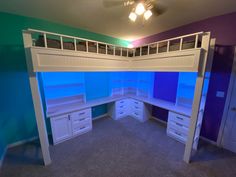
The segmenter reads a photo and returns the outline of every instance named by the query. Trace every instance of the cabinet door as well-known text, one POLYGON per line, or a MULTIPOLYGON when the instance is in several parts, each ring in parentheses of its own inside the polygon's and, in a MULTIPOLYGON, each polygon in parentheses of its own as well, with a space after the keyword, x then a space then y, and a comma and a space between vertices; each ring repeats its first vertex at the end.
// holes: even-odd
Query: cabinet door
POLYGON ((73 135, 72 134, 71 121, 68 115, 62 115, 57 117, 51 118, 51 125, 52 129, 53 139, 54 144, 56 144, 69 138, 73 135))

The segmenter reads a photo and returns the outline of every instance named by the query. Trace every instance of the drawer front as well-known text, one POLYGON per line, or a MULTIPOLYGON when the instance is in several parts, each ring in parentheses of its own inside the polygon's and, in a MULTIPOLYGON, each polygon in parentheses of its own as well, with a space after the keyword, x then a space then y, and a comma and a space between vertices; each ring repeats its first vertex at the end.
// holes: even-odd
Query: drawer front
POLYGON ((133 110, 143 111, 144 106, 141 104, 132 104, 131 106, 133 110))
POLYGON ((81 117, 83 118, 79 117, 72 117, 71 120, 72 120, 72 124, 80 124, 88 121, 92 121, 91 117, 81 117))
POLYGON ((121 110, 116 110, 116 118, 121 118, 125 116, 127 116, 127 114, 125 110, 119 109, 121 110))
POLYGON ((84 124, 92 124, 92 119, 90 118, 82 118, 79 120, 75 120, 73 121, 72 119, 72 127, 74 128, 84 124))
POLYGON ((127 99, 123 99, 123 100, 116 101, 115 105, 116 103, 116 108, 120 107, 121 106, 126 106, 128 104, 128 100, 127 99))
POLYGON ((144 103, 139 101, 135 100, 130 101, 132 102, 132 105, 137 107, 142 108, 144 104, 142 104, 144 103))
POLYGON ((134 111, 131 113, 132 115, 133 116, 137 119, 141 121, 142 119, 143 121, 143 115, 141 111, 134 111))
POLYGON ((118 104, 120 105, 116 105, 116 109, 126 109, 127 106, 124 104, 118 104))
POLYGON ((187 135, 177 130, 170 128, 167 129, 167 134, 173 138, 183 143, 186 143, 187 137, 187 135))
POLYGON ((168 118, 168 122, 171 121, 169 122, 173 121, 180 124, 185 126, 185 127, 189 128, 190 124, 190 119, 189 117, 174 113, 173 112, 169 112, 168 118))
POLYGON ((185 133, 183 134, 187 135, 189 131, 189 128, 184 125, 177 122, 171 121, 172 122, 168 122, 168 128, 171 128, 181 132, 181 133, 185 133))
POLYGON ((73 120, 79 120, 85 118, 89 118, 87 117, 91 118, 91 109, 89 108, 90 109, 86 109, 79 111, 75 112, 71 114, 70 115, 73 120))
POLYGON ((80 124, 77 124, 73 125, 73 135, 79 135, 87 132, 91 130, 92 128, 92 122, 90 121, 85 122, 80 124))

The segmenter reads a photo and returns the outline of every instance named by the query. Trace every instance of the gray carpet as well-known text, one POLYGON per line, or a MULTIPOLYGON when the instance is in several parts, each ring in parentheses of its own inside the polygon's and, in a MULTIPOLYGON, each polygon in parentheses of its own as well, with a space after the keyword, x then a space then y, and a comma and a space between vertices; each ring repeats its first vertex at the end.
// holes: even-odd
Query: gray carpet
POLYGON ((193 162, 189 165, 184 163, 182 160, 184 149, 184 145, 166 136, 166 127, 157 122, 152 120, 142 123, 132 118, 129 117, 116 121, 109 118, 105 118, 95 121, 93 125, 93 131, 58 145, 50 147, 53 162, 52 165, 45 167, 41 165, 41 154, 38 143, 34 142, 10 149, 8 152, 0 174, 1 177, 232 177, 236 177, 236 155, 228 151, 220 149, 208 144, 202 144, 199 150, 194 156, 193 162))

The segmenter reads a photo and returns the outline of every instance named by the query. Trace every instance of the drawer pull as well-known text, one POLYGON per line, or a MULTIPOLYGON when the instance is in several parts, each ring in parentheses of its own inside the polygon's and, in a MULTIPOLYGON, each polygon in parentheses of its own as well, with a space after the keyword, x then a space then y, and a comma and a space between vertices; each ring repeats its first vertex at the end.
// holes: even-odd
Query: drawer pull
POLYGON ((121 108, 125 107, 123 106, 123 105, 119 107, 121 108))
POLYGON ((79 129, 81 130, 86 128, 86 126, 85 126, 84 126, 79 129))
POLYGON ((178 132, 176 132, 174 133, 180 136, 182 136, 182 134, 178 132))
POLYGON ((135 112, 135 115, 139 115, 139 114, 135 112))
POLYGON ((79 119, 79 121, 82 121, 86 119, 87 118, 81 118, 83 119, 79 119))
POLYGON ((124 103, 124 101, 120 101, 120 103, 124 103))
POLYGON ((183 125, 179 123, 177 123, 175 124, 181 127, 183 127, 183 125))
POLYGON ((80 113, 78 114, 80 115, 84 115, 86 113, 84 112, 80 113))
POLYGON ((184 120, 183 119, 182 117, 177 117, 179 116, 175 117, 180 120, 184 120))
POLYGON ((140 108, 136 106, 135 106, 136 109, 140 108))
POLYGON ((125 112, 120 112, 120 114, 123 114, 125 112))
POLYGON ((133 103, 138 104, 138 102, 135 102, 133 103))

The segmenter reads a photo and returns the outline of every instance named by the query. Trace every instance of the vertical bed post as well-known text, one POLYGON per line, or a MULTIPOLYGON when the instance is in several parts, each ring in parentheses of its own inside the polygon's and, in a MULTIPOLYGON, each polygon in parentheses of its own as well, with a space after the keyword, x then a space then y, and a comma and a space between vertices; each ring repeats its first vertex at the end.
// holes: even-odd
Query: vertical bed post
POLYGON ((187 163, 189 163, 191 159, 192 152, 192 148, 194 141, 195 133, 198 120, 199 107, 200 107, 202 92, 204 81, 205 72, 207 63, 208 54, 210 42, 210 32, 206 33, 202 36, 202 45, 203 51, 201 55, 200 66, 199 70, 197 74, 196 86, 195 87, 194 98, 192 108, 191 120, 190 125, 190 130, 188 134, 188 138, 186 143, 184 155, 184 159, 183 160, 187 163))
POLYGON ((49 144, 46 126, 45 121, 43 108, 41 99, 41 95, 40 93, 38 80, 37 73, 33 71, 31 58, 30 55, 30 48, 28 48, 32 46, 32 41, 31 34, 28 33, 24 31, 23 34, 23 36, 25 51, 27 63, 27 66, 32 96, 37 125, 39 136, 42 153, 43 157, 44 165, 48 165, 51 164, 51 159, 49 149, 49 144))

